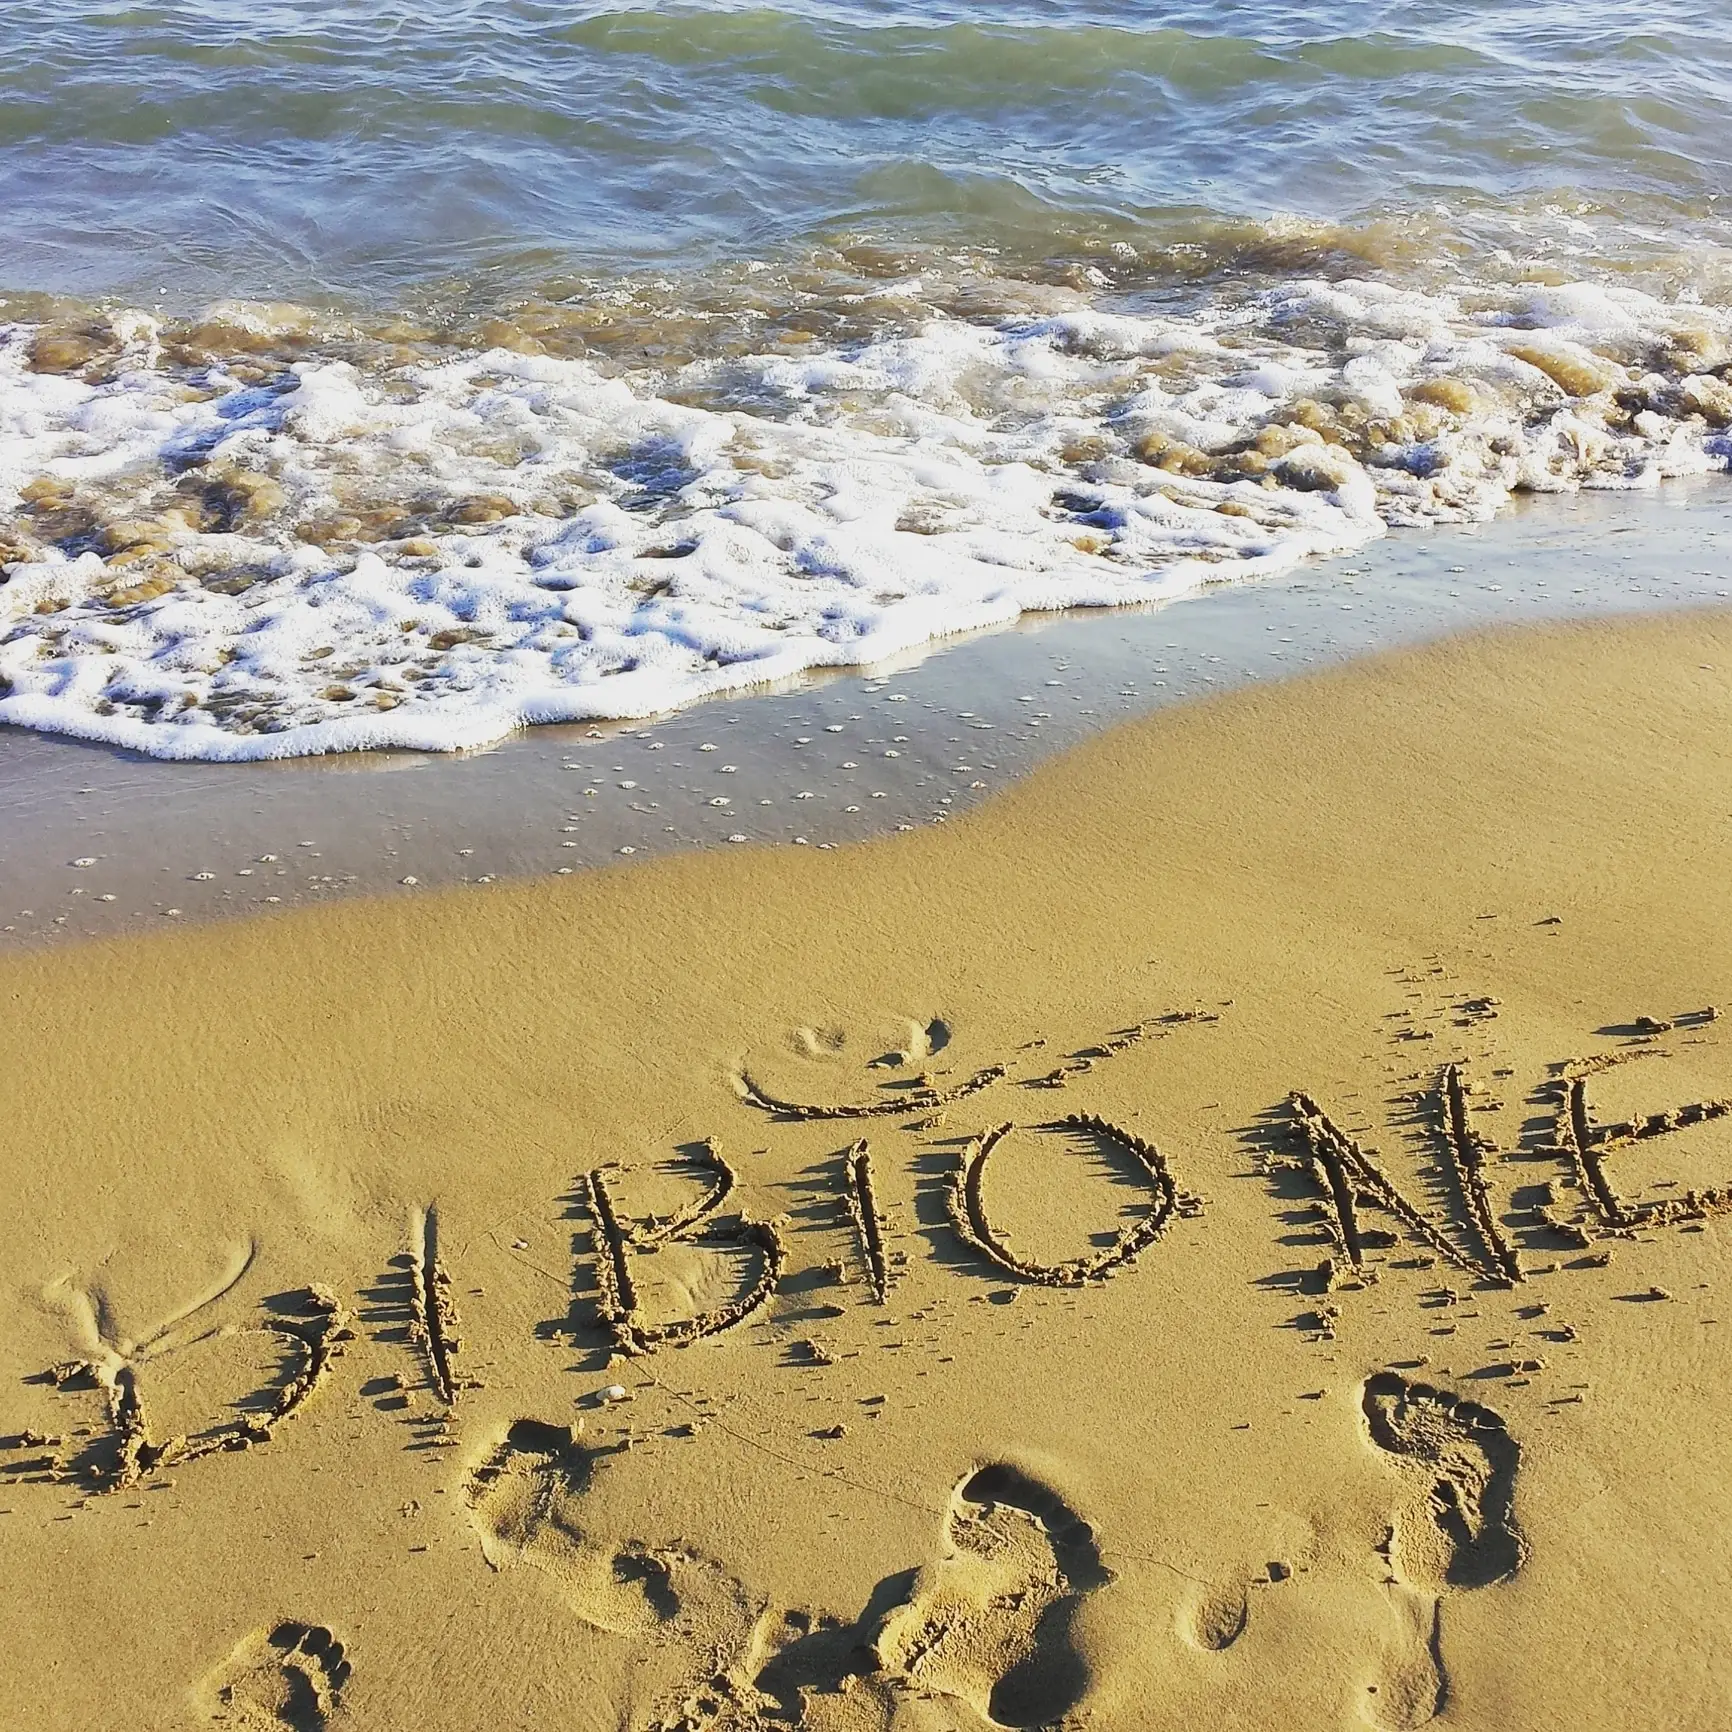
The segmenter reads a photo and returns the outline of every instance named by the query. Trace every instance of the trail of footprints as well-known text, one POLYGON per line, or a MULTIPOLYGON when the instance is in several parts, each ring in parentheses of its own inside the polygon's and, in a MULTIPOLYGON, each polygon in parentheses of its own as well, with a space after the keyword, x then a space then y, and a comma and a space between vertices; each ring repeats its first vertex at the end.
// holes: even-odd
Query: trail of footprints
POLYGON ((852 1726, 889 1726, 901 1698, 916 1696, 964 1702, 988 1724, 1018 1728, 1051 1725, 1081 1701, 1090 1679, 1069 1627, 1079 1601, 1111 1581, 1092 1531, 1053 1490, 1011 1464, 994 1462, 970 1472, 956 1488, 943 1515, 935 1554, 920 1570, 887 1579, 853 1624, 774 1609, 754 1599, 721 1565, 685 1547, 611 1541, 587 1530, 581 1503, 609 1452, 588 1447, 568 1429, 519 1419, 468 1476, 465 1499, 487 1562, 496 1572, 524 1564, 542 1573, 576 1618, 643 1646, 636 1671, 650 1698, 642 1723, 664 1732, 743 1732, 767 1723, 807 1724, 809 1711, 826 1699, 849 1698, 852 1726))
MULTIPOLYGON (((583 1499, 615 1449, 588 1446, 568 1429, 520 1419, 468 1475, 465 1500, 488 1563, 496 1571, 524 1564, 542 1573, 576 1618, 640 1645, 649 1699, 633 1724, 660 1732, 740 1732, 777 1724, 889 1730, 906 1701, 925 1699, 967 1708, 969 1725, 1029 1728, 1055 1725, 1083 1704, 1093 1681, 1073 1625, 1083 1601, 1113 1582, 1094 1531, 1052 1487, 1011 1462, 988 1462, 962 1477, 942 1514, 933 1553, 918 1569, 885 1579, 853 1622, 774 1608, 757 1600, 718 1563, 684 1546, 618 1542, 589 1531, 583 1499)), ((1450 1692, 1441 1647, 1444 1607, 1455 1593, 1491 1588, 1523 1567, 1527 1545, 1513 1513, 1520 1450, 1498 1414, 1442 1388, 1380 1371, 1359 1392, 1365 1435, 1406 1487, 1380 1549, 1399 1643, 1360 1707, 1371 1723, 1390 1732, 1410 1732, 1446 1709, 1450 1692)), ((1224 1655, 1238 1643, 1252 1616, 1244 1587, 1223 1584, 1193 1602, 1188 1635, 1199 1649, 1224 1655)))

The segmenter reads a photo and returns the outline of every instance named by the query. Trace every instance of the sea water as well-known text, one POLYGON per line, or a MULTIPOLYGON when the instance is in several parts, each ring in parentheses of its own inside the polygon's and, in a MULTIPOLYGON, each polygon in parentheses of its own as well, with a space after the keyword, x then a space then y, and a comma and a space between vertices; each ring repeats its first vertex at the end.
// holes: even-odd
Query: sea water
POLYGON ((1639 488, 1732 464, 1732 44, 1709 5, 1269 4, 598 6, 315 0, 25 4, 0 9, 0 720, 198 760, 482 745, 525 723, 643 716, 827 667, 871 665, 935 638, 1046 610, 1142 603, 1255 579, 1397 534, 1487 519, 1516 493, 1639 488))

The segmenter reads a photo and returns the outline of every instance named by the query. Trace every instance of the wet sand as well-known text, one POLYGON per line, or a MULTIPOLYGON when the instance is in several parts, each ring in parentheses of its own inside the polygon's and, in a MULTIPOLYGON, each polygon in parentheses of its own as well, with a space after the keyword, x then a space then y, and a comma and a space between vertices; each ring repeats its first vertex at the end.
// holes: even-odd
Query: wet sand
POLYGON ((1597 493, 1536 500, 1481 528, 1395 532, 1352 559, 1311 565, 1280 581, 1216 591, 1156 610, 1030 617, 1018 629, 940 645, 902 667, 700 706, 645 726, 531 729, 489 753, 455 756, 378 753, 257 765, 167 764, 79 743, 0 728, 0 947, 8 948, 365 894, 557 874, 744 840, 821 848, 950 819, 1105 726, 1209 693, 1484 624, 1661 609, 1724 597, 1732 583, 1732 486, 1711 477, 1639 495, 1597 493))
POLYGON ((846 848, 732 847, 544 882, 370 900, 16 955, 0 965, 9 1108, 0 1235, 1 1697, 42 1730, 98 1726, 909 1728, 1192 1726, 1717 1727, 1727 1695, 1732 1445, 1726 1435, 1727 1022, 1732 611, 1471 637, 1173 709, 1103 733, 957 821, 846 848))

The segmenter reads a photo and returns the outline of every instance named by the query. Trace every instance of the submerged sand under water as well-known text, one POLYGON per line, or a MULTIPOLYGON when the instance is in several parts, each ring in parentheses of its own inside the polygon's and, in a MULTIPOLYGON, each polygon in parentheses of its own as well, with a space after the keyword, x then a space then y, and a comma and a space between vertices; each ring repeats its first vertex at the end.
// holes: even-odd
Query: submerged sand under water
POLYGON ((1724 850, 1732 626, 1715 613, 1469 638, 1178 709, 1108 733, 955 824, 828 853, 741 848, 546 884, 331 908, 8 960, 0 970, 0 1038, 10 1056, 1 1296, 1 1697, 27 1724, 939 1728, 997 1725, 1716 1726, 1726 1694, 1719 1534, 1732 1510, 1722 1407, 1727 985, 1724 850))

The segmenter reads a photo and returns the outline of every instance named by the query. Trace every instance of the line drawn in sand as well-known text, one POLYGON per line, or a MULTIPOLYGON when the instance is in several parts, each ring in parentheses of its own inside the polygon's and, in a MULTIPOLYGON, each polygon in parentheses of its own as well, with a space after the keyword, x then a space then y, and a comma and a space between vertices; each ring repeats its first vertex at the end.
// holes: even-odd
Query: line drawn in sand
POLYGON ((1056 1264, 1044 1264, 1020 1256, 990 1221, 982 1184, 992 1152, 1015 1126, 1006 1122, 967 1144, 946 1200, 951 1223, 963 1241, 1002 1270, 1020 1280, 1044 1286, 1071 1287, 1102 1280, 1132 1261, 1159 1238, 1175 1214, 1201 1214, 1201 1201, 1179 1191, 1157 1146, 1097 1115, 1077 1114, 1037 1127, 1048 1133, 1081 1133, 1130 1156, 1133 1167, 1155 1193, 1155 1200, 1146 1212, 1118 1234, 1114 1244, 1097 1253, 1056 1264))
POLYGON ((1442 1608, 1451 1592, 1484 1588, 1512 1577, 1523 1566, 1528 1548, 1512 1511, 1520 1451, 1499 1414, 1440 1388, 1383 1371, 1366 1380, 1360 1404, 1371 1444, 1393 1458, 1414 1492, 1390 1528, 1382 1550, 1389 1567, 1389 1585, 1403 1601, 1400 1610, 1415 1639, 1407 1645, 1408 1658, 1385 1679, 1370 1710, 1375 1724, 1400 1732, 1425 1724, 1446 1708, 1450 1689, 1441 1651, 1442 1608))
POLYGON ((323 1384, 353 1333, 353 1319, 334 1294, 319 1285, 265 1301, 272 1311, 262 1322, 245 1325, 202 1324, 199 1319, 232 1293, 252 1267, 257 1249, 250 1243, 239 1250, 222 1278, 137 1341, 122 1337, 105 1292, 62 1285, 50 1291, 71 1314, 86 1356, 57 1364, 39 1377, 62 1390, 95 1389, 106 1398, 110 1433, 54 1467, 56 1478, 85 1481, 104 1493, 129 1488, 146 1476, 226 1451, 251 1449, 269 1441, 277 1428, 303 1409, 323 1384), (250 1345, 260 1339, 282 1357, 276 1385, 252 1392, 250 1410, 201 1428, 156 1438, 149 1418, 141 1376, 149 1365, 223 1344, 250 1345))
POLYGON ((1467 1079, 1453 1063, 1440 1072, 1432 1097, 1440 1149, 1473 1237, 1467 1249, 1404 1195, 1378 1161, 1376 1154, 1343 1131, 1311 1094, 1296 1089, 1289 1098, 1289 1110, 1302 1142, 1301 1154, 1268 1158, 1267 1170, 1294 1169, 1310 1177, 1327 1205, 1323 1223, 1330 1239, 1356 1275, 1367 1275, 1367 1251, 1395 1242, 1390 1234, 1367 1229, 1360 1219, 1361 1208, 1376 1208, 1394 1219, 1410 1238, 1466 1274, 1506 1288, 1524 1279, 1514 1251, 1501 1231, 1485 1175, 1486 1159, 1496 1150, 1468 1121, 1467 1079))
POLYGON ((742 1070, 735 1079, 738 1091, 745 1102, 777 1117, 805 1121, 856 1119, 893 1116, 934 1111, 984 1090, 1009 1075, 1009 1066, 994 1063, 948 1089, 938 1085, 924 1072, 900 1093, 864 1102, 831 1105, 796 1102, 777 1097, 742 1070))
POLYGON ((893 1280, 893 1272, 887 1247, 888 1225, 877 1196, 869 1143, 862 1137, 843 1153, 848 1211, 866 1268, 869 1284, 876 1304, 885 1305, 893 1280))
POLYGON ((335 1718, 352 1670, 342 1643, 324 1626, 285 1621, 268 1630, 251 1633, 197 1689, 201 1709, 209 1721, 251 1732, 322 1732, 335 1718))
MULTIPOLYGON (((773 1092, 742 1066, 735 1071, 735 1090, 744 1102, 779 1119, 807 1122, 934 1114, 1012 1077, 1019 1060, 991 1063, 956 1083, 946 1085, 934 1071, 923 1070, 911 1078, 895 1079, 879 1084, 879 1093, 871 1099, 847 1103, 817 1103, 796 1101, 773 1092)), ((1180 1027, 1218 1023, 1219 1012, 1194 1009, 1169 1011, 1140 1020, 1072 1053, 1064 1062, 1041 1076, 1023 1079, 1021 1086, 1056 1088, 1150 1038, 1160 1038, 1180 1027)), ((873 1069, 909 1060, 913 1054, 894 1054, 873 1062, 873 1069)), ((1038 1051, 1046 1045, 1044 1038, 1025 1043, 1024 1052, 1038 1051)), ((918 1056, 931 1056, 922 1046, 918 1056)))
POLYGON ((460 1320, 451 1295, 452 1279, 440 1260, 437 1206, 430 1204, 424 1209, 414 1211, 410 1221, 409 1250, 411 1287, 409 1337, 426 1358, 429 1381, 435 1393, 448 1407, 456 1404, 460 1390, 465 1386, 455 1369, 455 1359, 461 1347, 460 1320))
MULTIPOLYGON (((1607 1157, 1641 1142, 1732 1116, 1732 1100, 1716 1099, 1693 1102, 1633 1120, 1596 1124, 1588 1094, 1588 1078, 1636 1059, 1669 1057, 1662 1048, 1648 1047, 1563 1062, 1553 1085, 1556 1108, 1553 1146, 1569 1164, 1570 1182, 1585 1206, 1589 1225, 1548 1216, 1549 1225, 1585 1244, 1590 1232, 1627 1236, 1639 1228, 1701 1221, 1732 1212, 1732 1186, 1690 1189, 1682 1196, 1628 1203, 1615 1189, 1607 1170, 1607 1157)), ((1718 1013, 1696 1012, 1667 1023, 1641 1017, 1636 1025, 1654 1033, 1706 1019, 1718 1013)))

